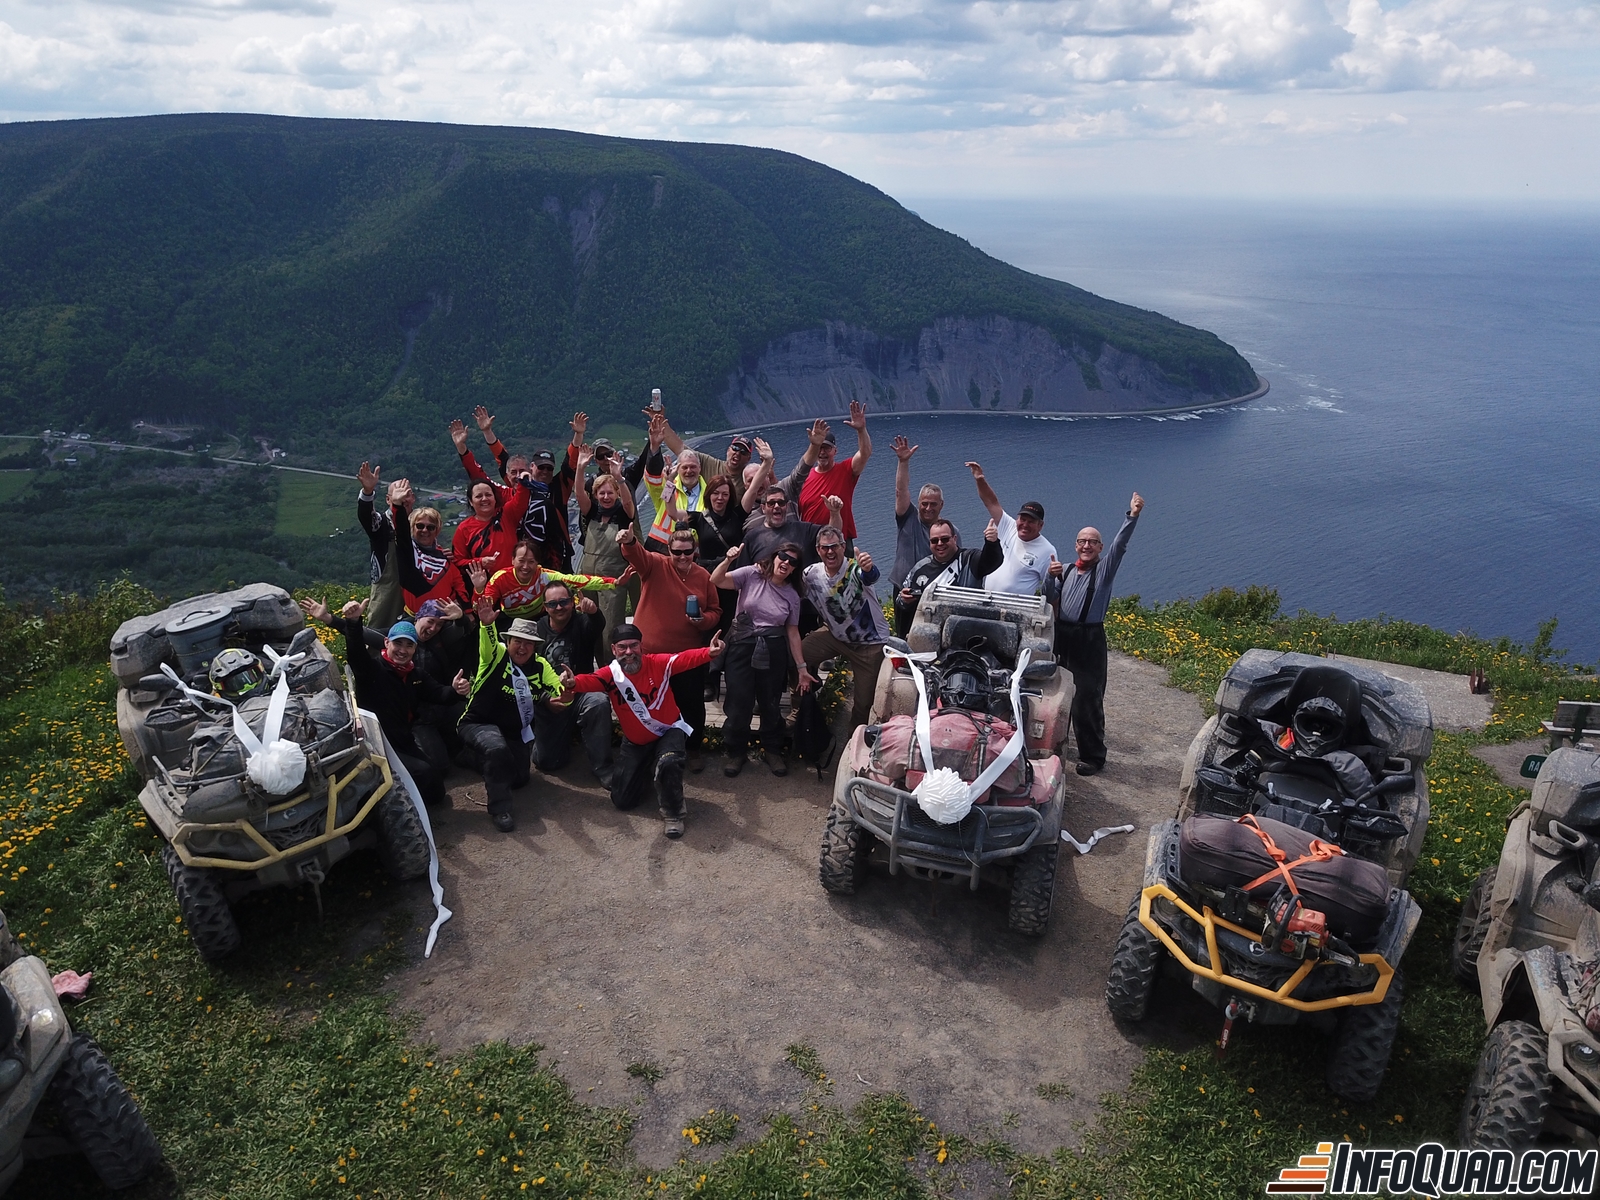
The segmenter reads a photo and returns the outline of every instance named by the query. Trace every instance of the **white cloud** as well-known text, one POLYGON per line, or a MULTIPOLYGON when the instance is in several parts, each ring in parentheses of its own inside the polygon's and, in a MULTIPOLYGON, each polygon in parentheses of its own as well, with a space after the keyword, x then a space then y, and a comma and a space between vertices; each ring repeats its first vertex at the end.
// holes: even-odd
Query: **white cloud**
POLYGON ((904 169, 920 153, 930 175, 967 156, 996 153, 1019 170, 1092 145, 1259 146, 1445 137, 1469 146, 1473 125, 1515 111, 1525 123, 1586 121, 1599 98, 1600 11, 1591 0, 594 0, 584 5, 474 0, 250 0, 52 0, 10 6, 0 32, 0 113, 9 116, 217 109, 561 125, 617 135, 744 139, 829 155, 848 169, 904 169))

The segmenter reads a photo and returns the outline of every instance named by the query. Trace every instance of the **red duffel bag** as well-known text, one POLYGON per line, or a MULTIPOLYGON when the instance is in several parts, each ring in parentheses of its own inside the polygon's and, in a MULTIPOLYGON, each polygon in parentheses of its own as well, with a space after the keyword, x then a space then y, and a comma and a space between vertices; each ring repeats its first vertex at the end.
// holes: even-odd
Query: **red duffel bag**
MULTIPOLYGON (((957 708, 945 708, 932 713, 930 720, 931 745, 935 767, 946 767, 956 771, 961 779, 970 783, 999 755, 1015 733, 1014 726, 997 718, 957 708)), ((914 790, 924 776, 924 759, 915 742, 915 718, 907 715, 890 718, 881 724, 866 771, 869 777, 905 790, 914 790)), ((980 804, 992 803, 1018 805, 1031 803, 1029 765, 1024 751, 1001 775, 987 794, 975 801, 980 804)))
POLYGON ((1275 820, 1247 815, 1236 820, 1210 814, 1199 814, 1184 821, 1179 834, 1179 868, 1183 882, 1222 889, 1237 887, 1247 890, 1252 899, 1263 902, 1287 882, 1280 866, 1286 868, 1306 907, 1326 913, 1329 931, 1356 945, 1371 944, 1386 914, 1390 886, 1385 868, 1367 860, 1355 858, 1293 826, 1275 820))

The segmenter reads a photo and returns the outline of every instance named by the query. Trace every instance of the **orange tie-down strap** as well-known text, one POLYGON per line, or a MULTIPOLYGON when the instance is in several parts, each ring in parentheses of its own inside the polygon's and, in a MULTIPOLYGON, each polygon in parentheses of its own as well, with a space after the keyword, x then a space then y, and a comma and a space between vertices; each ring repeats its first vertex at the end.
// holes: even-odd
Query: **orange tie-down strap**
POLYGON ((1275 863, 1273 868, 1244 886, 1242 890, 1247 893, 1276 876, 1281 875, 1294 895, 1300 895, 1292 874, 1294 868, 1309 862, 1327 861, 1344 854, 1341 847, 1313 838, 1306 853, 1292 862, 1286 862, 1287 853, 1275 844, 1270 835, 1259 824, 1253 814, 1244 814, 1237 822, 1253 831, 1263 843, 1268 855, 1275 863))

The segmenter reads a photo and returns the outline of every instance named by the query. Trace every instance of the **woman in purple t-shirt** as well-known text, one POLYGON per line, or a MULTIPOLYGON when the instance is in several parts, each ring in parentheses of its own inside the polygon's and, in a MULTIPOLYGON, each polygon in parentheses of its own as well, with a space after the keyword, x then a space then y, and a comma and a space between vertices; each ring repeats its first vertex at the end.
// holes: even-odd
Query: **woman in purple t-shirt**
POLYGON ((711 574, 713 586, 738 591, 737 605, 724 664, 727 687, 723 733, 725 753, 724 775, 737 776, 746 759, 752 717, 758 706, 761 716, 760 736, 767 764, 776 776, 788 774, 783 752, 784 729, 780 705, 791 661, 798 665, 798 691, 805 692, 815 681, 804 664, 798 627, 801 599, 798 589, 803 552, 797 544, 786 541, 751 567, 731 568, 743 548, 733 546, 711 574))

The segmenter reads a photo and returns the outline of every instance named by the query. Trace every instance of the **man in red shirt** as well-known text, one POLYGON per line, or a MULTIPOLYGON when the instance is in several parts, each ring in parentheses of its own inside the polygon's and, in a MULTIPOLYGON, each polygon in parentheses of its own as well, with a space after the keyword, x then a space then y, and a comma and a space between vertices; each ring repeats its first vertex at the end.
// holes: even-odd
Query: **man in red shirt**
POLYGON ((610 636, 613 660, 607 670, 573 676, 569 669, 562 672, 563 696, 569 700, 572 693, 605 692, 622 728, 623 740, 612 771, 611 798, 617 809, 628 810, 639 805, 653 780, 667 838, 682 838, 686 816, 682 782, 689 726, 681 716, 671 686, 673 672, 699 669, 722 654, 724 647, 720 634, 714 635, 709 645, 672 654, 644 654, 642 632, 630 623, 614 627, 610 636))
POLYGON ((830 512, 826 503, 827 495, 837 496, 843 501, 842 522, 846 538, 853 541, 857 534, 851 505, 856 483, 872 453, 872 444, 867 430, 865 405, 853 401, 846 424, 856 430, 859 450, 846 462, 836 462, 837 439, 825 420, 817 420, 808 432, 809 445, 796 470, 783 485, 786 492, 797 502, 800 520, 822 525, 829 523, 830 512))

